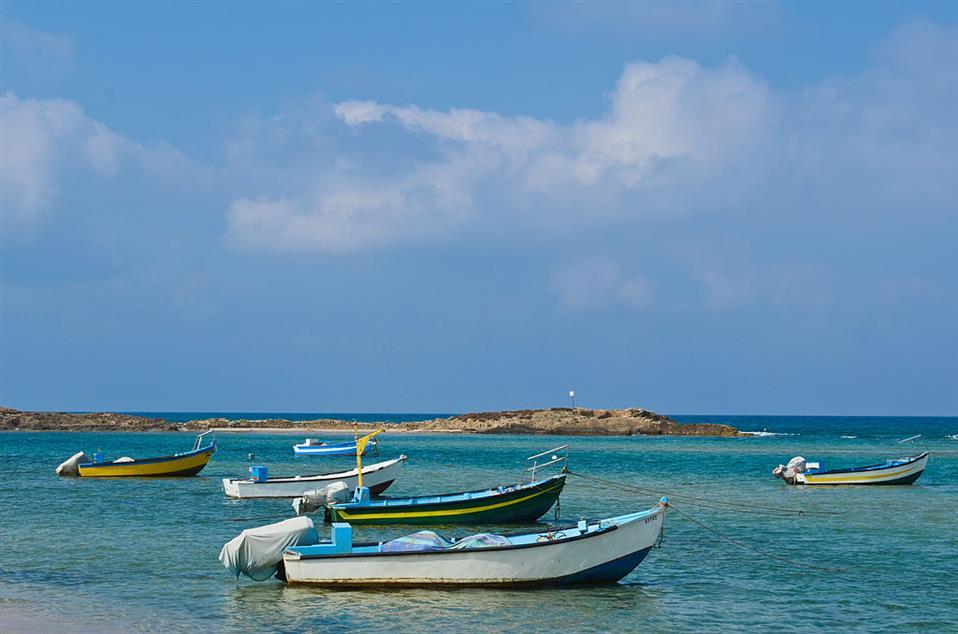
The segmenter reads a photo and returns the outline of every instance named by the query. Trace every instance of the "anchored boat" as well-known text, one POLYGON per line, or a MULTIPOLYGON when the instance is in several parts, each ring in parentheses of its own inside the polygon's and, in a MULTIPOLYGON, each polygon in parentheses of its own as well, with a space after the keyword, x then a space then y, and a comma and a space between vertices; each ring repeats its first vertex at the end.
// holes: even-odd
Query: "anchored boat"
POLYGON ((912 484, 919 479, 927 465, 929 452, 925 451, 920 454, 886 461, 885 463, 867 466, 832 470, 826 470, 818 462, 807 462, 801 456, 791 459, 787 466, 780 465, 771 472, 789 484, 800 485, 907 485, 912 484))
POLYGON ((351 456, 356 455, 358 446, 362 444, 362 456, 369 452, 370 446, 378 447, 377 440, 373 437, 377 434, 382 432, 379 430, 361 438, 350 441, 335 443, 328 443, 320 441, 316 439, 308 439, 303 443, 297 444, 292 447, 296 455, 332 456, 343 455, 351 456))
MULTIPOLYGON (((348 522, 352 524, 441 524, 464 523, 509 523, 537 520, 556 504, 565 484, 565 472, 546 478, 536 479, 536 471, 566 465, 568 444, 526 458, 532 466, 524 468, 518 483, 480 490, 425 496, 372 499, 371 492, 360 484, 350 501, 329 499, 326 503, 326 520, 332 522, 348 522), (530 473, 528 483, 522 480, 530 473), (545 458, 545 462, 539 465, 539 460, 545 458)), ((320 499, 313 496, 293 504, 298 513, 311 510, 320 499)))
MULTIPOLYGON (((350 492, 359 485, 359 470, 355 468, 347 471, 288 477, 268 477, 264 467, 254 468, 255 477, 244 479, 223 479, 223 485, 226 495, 233 498, 297 498, 313 492, 322 493, 333 484, 342 482, 350 492)), ((386 490, 399 475, 406 460, 406 455, 401 455, 397 458, 369 465, 361 469, 362 476, 372 495, 376 495, 386 490)))
POLYGON ((312 521, 303 516, 244 533, 224 546, 219 558, 231 572, 260 580, 272 573, 291 584, 312 584, 326 586, 400 585, 418 586, 509 585, 549 586, 616 582, 634 570, 662 538, 667 501, 664 497, 659 505, 647 510, 591 522, 580 520, 577 524, 537 532, 508 535, 481 534, 450 541, 428 530, 383 543, 352 543, 352 526, 342 523, 332 524, 332 540, 306 545, 316 539, 312 521))
POLYGON ((326 506, 327 521, 357 524, 441 524, 464 523, 510 523, 536 520, 546 513, 557 502, 565 483, 565 474, 555 476, 527 483, 482 490, 420 497, 371 499, 368 491, 358 488, 353 501, 326 506))
POLYGON ((125 457, 109 462, 104 459, 100 451, 94 453, 92 461, 83 452, 76 454, 57 468, 57 474, 63 476, 96 477, 183 477, 196 475, 207 465, 216 449, 216 443, 210 430, 197 436, 192 450, 168 456, 140 459, 125 457))

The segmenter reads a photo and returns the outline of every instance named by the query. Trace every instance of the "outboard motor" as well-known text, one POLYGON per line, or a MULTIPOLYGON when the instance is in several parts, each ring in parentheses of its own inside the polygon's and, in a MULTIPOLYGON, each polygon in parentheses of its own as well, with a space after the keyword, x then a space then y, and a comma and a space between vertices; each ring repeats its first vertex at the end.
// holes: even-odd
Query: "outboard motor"
POLYGON ((292 503, 292 507, 298 516, 318 511, 319 509, 332 504, 347 502, 349 498, 349 486, 344 482, 341 481, 333 483, 324 489, 319 489, 308 491, 301 497, 295 499, 292 503))
POLYGON ((789 483, 793 483, 797 475, 806 471, 806 460, 800 456, 796 456, 789 461, 787 465, 778 465, 772 472, 773 476, 783 479, 789 483))

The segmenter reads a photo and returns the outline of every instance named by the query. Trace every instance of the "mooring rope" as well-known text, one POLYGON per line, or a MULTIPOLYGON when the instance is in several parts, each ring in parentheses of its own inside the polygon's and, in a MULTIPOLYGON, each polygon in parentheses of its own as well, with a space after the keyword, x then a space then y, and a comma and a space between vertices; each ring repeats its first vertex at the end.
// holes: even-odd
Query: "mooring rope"
MULTIPOLYGON (((721 511, 756 515, 760 515, 764 514, 773 517, 790 517, 796 514, 801 515, 806 513, 800 510, 794 511, 781 511, 764 509, 738 508, 735 506, 719 506, 701 502, 697 502, 682 500, 683 504, 697 507, 721 511)), ((581 485, 597 490, 608 490, 607 485, 603 485, 590 483, 581 483, 581 485)), ((669 494, 665 497, 672 497, 681 498, 681 495, 675 495, 669 494)), ((646 492, 635 489, 630 489, 635 492, 644 494, 646 492)), ((732 503, 718 502, 718 504, 730 504, 732 503)), ((628 485, 622 487, 629 491, 628 485)))
POLYGON ((612 481, 593 476, 583 474, 566 469, 565 473, 612 487, 623 489, 642 494, 650 494, 679 499, 685 498, 684 503, 695 506, 700 506, 717 510, 729 511, 777 514, 786 515, 812 515, 833 516, 842 514, 836 511, 808 511, 801 509, 792 509, 755 505, 738 502, 728 502, 680 493, 672 493, 625 483, 612 481))
POLYGON ((675 507, 671 503, 667 503, 666 506, 702 528, 731 543, 745 549, 764 557, 780 561, 792 565, 814 570, 833 573, 844 573, 844 569, 819 566, 804 563, 793 560, 762 551, 730 537, 707 525, 675 507))
POLYGON ((275 514, 277 515, 258 516, 254 517, 242 518, 227 518, 227 521, 239 522, 254 521, 283 518, 283 519, 287 519, 291 517, 289 514, 275 514))

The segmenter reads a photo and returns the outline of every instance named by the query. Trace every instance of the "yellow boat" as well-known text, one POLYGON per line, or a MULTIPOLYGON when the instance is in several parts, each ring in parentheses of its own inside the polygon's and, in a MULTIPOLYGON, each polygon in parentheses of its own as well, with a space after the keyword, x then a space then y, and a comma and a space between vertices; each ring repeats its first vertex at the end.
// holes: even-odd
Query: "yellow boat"
POLYGON ((81 462, 76 465, 79 477, 184 477, 196 475, 206 466, 216 449, 216 442, 211 438, 209 444, 204 444, 204 437, 213 432, 208 431, 197 437, 192 450, 170 456, 141 459, 121 459, 111 462, 96 460, 98 453, 92 462, 81 462))

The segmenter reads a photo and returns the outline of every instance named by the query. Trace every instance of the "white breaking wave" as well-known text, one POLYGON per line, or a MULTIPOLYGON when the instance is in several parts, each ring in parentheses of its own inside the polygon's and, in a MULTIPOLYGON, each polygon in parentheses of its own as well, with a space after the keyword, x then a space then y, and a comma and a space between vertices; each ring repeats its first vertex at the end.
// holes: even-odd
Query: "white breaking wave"
POLYGON ((793 436, 798 434, 793 433, 775 432, 771 432, 764 430, 760 431, 741 431, 740 433, 758 437, 785 436, 793 436))
POLYGON ((954 435, 950 435, 946 436, 946 438, 954 440, 958 440, 958 434, 952 434, 954 435))
POLYGON ((854 435, 842 435, 841 438, 846 439, 855 439, 858 437, 854 435))

